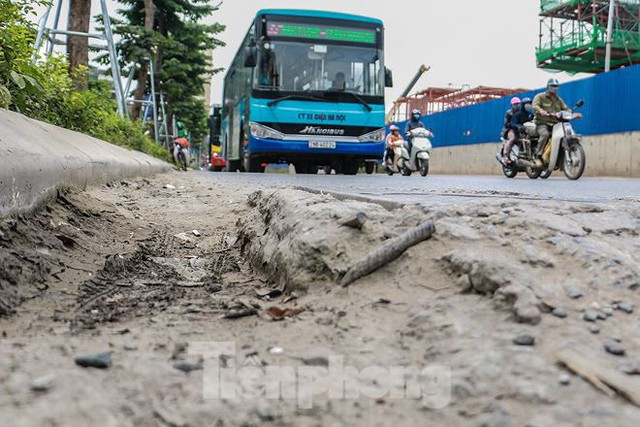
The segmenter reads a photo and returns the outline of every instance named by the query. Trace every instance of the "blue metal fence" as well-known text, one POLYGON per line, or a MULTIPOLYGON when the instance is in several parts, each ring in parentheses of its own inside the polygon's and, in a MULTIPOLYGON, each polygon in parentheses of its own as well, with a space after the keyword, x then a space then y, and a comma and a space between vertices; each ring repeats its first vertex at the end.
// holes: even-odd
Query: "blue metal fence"
MULTIPOLYGON (((560 88, 560 95, 571 108, 580 98, 586 102, 580 110, 585 118, 574 123, 575 130, 584 135, 597 135, 636 131, 640 131, 640 64, 564 84, 560 88)), ((438 147, 498 142, 505 114, 509 107, 510 97, 422 117, 423 122, 434 131, 433 146, 438 147)), ((544 89, 523 93, 517 96, 532 98, 544 89)), ((405 123, 400 124, 402 130, 405 123)))

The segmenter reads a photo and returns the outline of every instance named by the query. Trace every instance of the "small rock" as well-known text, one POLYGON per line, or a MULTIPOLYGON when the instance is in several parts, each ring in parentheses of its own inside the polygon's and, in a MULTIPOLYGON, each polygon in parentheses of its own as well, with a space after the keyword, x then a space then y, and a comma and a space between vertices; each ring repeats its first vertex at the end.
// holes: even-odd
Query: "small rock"
POLYGON ((189 373, 193 371, 201 370, 204 368, 203 367, 202 363, 201 363, 179 362, 175 364, 172 366, 176 369, 181 371, 185 373, 189 373))
POLYGON ((367 216, 365 212, 357 212, 356 216, 342 223, 341 225, 361 230, 367 220, 367 216))
POLYGON ((605 320, 609 317, 602 311, 598 311, 598 318, 601 320, 605 320))
POLYGON ((574 285, 565 285, 564 288, 565 292, 568 297, 572 299, 576 299, 580 298, 584 295, 583 292, 574 285))
POLYGON ((281 347, 279 347, 275 346, 277 347, 272 347, 269 349, 269 353, 272 355, 281 355, 284 353, 284 349, 281 347))
POLYGON ((124 345, 124 349, 127 351, 136 351, 138 348, 136 344, 132 343, 125 343, 124 345))
POLYGON ((325 348, 320 347, 308 350, 302 355, 301 359, 305 365, 314 366, 329 366, 329 359, 334 353, 329 350, 325 348))
POLYGON ((469 277, 466 273, 458 278, 456 282, 456 286, 459 288, 462 293, 466 293, 471 292, 471 291, 473 287, 469 277))
POLYGON ((618 310, 622 311, 628 314, 632 314, 633 312, 633 307, 631 303, 627 302, 621 302, 617 304, 617 306, 618 310))
POLYGON ((192 234, 197 237, 200 237, 201 235, 201 233, 197 230, 192 230, 192 234))
POLYGON ((529 334, 525 333, 517 336, 513 339, 513 343, 517 345, 526 346, 533 346, 535 343, 535 337, 529 334))
POLYGON ((101 352, 103 353, 90 354, 77 356, 75 359, 76 364, 82 367, 92 367, 101 369, 105 369, 110 367, 112 363, 111 356, 109 352, 101 352))
POLYGON ((31 390, 38 392, 45 392, 53 388, 55 379, 55 375, 51 374, 38 378, 32 381, 30 386, 31 390))
POLYGON ((269 422, 274 421, 275 417, 273 409, 271 405, 264 401, 259 401, 256 407, 256 412, 261 421, 265 422, 269 422))
POLYGON ((316 319, 316 323, 320 324, 321 325, 329 326, 333 324, 333 315, 330 313, 325 313, 316 319))
POLYGON ((611 317, 613 314, 613 309, 610 307, 606 307, 602 309, 602 313, 604 313, 607 317, 611 317))
POLYGON ((176 188, 175 186, 170 184, 166 184, 165 187, 167 189, 171 190, 175 190, 176 188))
POLYGON ((571 377, 567 374, 562 374, 559 378, 559 383, 562 385, 566 386, 570 384, 571 377))
POLYGON ((565 309, 560 307, 557 307, 552 311, 552 315, 559 318, 566 318, 568 314, 566 310, 565 309))
POLYGON ((593 325, 589 325, 589 331, 593 334, 598 334, 600 332, 600 328, 595 324, 591 324, 593 325))
POLYGON ((622 343, 614 339, 609 339, 605 341, 604 346, 605 350, 609 353, 613 355, 620 356, 624 356, 626 352, 626 350, 622 343))
POLYGON ((583 313, 583 318, 585 321, 594 322, 599 319, 599 312, 593 309, 588 309, 583 313))

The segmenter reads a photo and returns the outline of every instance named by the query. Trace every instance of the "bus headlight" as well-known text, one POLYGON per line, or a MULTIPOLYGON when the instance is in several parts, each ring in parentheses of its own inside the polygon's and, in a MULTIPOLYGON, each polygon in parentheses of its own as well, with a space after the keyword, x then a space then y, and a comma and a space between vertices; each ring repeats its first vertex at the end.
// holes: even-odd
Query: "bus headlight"
POLYGON ((385 130, 386 129, 382 128, 375 131, 369 133, 362 136, 358 137, 358 141, 361 142, 380 142, 384 141, 385 137, 385 130))
POLYGON ((273 129, 251 121, 250 125, 250 129, 251 135, 257 138, 264 139, 268 138, 275 139, 280 139, 280 140, 284 139, 284 134, 273 129))

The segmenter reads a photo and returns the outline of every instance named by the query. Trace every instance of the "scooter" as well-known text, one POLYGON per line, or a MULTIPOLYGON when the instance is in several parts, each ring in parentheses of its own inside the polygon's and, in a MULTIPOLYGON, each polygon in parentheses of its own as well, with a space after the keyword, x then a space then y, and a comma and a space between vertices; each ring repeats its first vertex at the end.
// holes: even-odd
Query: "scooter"
POLYGON ((496 158, 502 166, 503 174, 508 178, 514 178, 519 172, 525 172, 529 178, 534 179, 540 178, 544 179, 548 178, 551 174, 544 171, 539 171, 535 170, 535 160, 533 154, 537 145, 538 137, 535 123, 531 122, 527 122, 523 126, 521 133, 513 145, 509 157, 511 163, 505 163, 503 159, 505 146, 508 140, 503 137, 501 139, 503 145, 500 151, 496 154, 496 158))
POLYGON ((179 169, 184 170, 182 171, 187 171, 187 165, 189 161, 188 158, 188 150, 184 149, 179 143, 175 143, 174 148, 174 159, 177 161, 179 169))
MULTIPOLYGON (((554 170, 562 168, 566 177, 571 180, 578 180, 582 175, 586 165, 586 156, 581 143, 582 138, 574 132, 571 121, 582 118, 582 114, 565 111, 556 114, 558 121, 553 127, 549 144, 544 151, 550 151, 549 163, 540 167, 536 164, 531 148, 531 142, 537 140, 534 123, 530 122, 524 124, 525 138, 520 138, 514 146, 510 155, 511 165, 505 165, 500 154, 498 159, 503 166, 503 171, 506 176, 517 174, 519 168, 524 168, 528 176, 533 179, 539 177, 548 178, 554 170)), ((573 109, 577 109, 584 105, 584 101, 580 100, 573 109)))
POLYGON ((433 135, 432 131, 422 128, 417 128, 410 131, 408 136, 412 139, 412 147, 409 154, 408 143, 403 143, 400 150, 401 156, 396 155, 396 169, 404 176, 409 176, 414 172, 419 171, 422 177, 427 177, 429 170, 430 153, 432 146, 430 139, 433 135))
MULTIPOLYGON (((576 134, 571 123, 574 120, 581 119, 583 114, 566 111, 563 111, 556 114, 558 121, 553 127, 549 144, 544 151, 550 151, 549 163, 540 167, 536 166, 532 168, 535 171, 545 172, 549 174, 558 169, 562 168, 565 175, 569 180, 578 180, 582 175, 586 166, 586 155, 581 143, 582 137, 576 134)), ((573 109, 581 108, 584 104, 584 101, 580 99, 573 109)))

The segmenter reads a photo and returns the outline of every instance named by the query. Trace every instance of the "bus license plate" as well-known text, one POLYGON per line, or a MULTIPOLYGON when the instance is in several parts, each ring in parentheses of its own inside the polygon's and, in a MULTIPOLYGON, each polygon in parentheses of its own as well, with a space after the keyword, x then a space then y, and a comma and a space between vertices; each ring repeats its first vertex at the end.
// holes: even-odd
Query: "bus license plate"
POLYGON ((309 141, 308 146, 310 147, 308 148, 329 149, 335 149, 336 147, 336 142, 334 141, 309 141))

